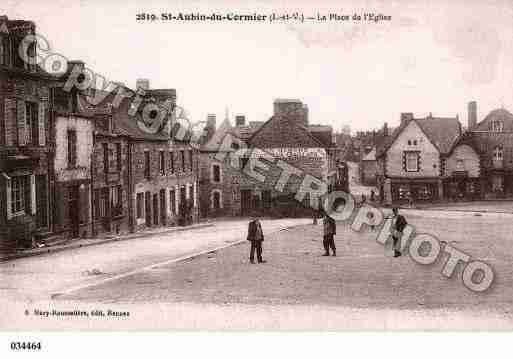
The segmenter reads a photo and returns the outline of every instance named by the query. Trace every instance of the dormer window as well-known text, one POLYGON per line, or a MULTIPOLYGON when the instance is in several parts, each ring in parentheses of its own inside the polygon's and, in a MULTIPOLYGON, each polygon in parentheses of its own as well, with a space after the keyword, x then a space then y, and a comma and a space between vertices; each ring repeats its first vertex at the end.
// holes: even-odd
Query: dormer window
POLYGON ((500 120, 493 120, 491 124, 491 131, 494 132, 503 132, 503 122, 500 120))

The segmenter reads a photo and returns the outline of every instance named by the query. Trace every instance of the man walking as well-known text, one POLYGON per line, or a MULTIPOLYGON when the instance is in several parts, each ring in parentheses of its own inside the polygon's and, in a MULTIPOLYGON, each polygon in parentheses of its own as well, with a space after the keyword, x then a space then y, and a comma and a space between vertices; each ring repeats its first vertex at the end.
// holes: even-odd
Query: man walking
POLYGON ((326 253, 322 256, 329 256, 329 249, 331 248, 334 257, 336 255, 336 249, 334 240, 334 236, 336 233, 336 224, 334 219, 330 217, 326 212, 323 219, 323 245, 326 253))
POLYGON ((398 213, 398 209, 399 208, 395 207, 392 209, 393 213, 391 231, 392 237, 393 239, 394 257, 398 257, 401 256, 401 251, 400 253, 401 245, 401 239, 403 231, 407 224, 407 222, 404 217, 398 213))
POLYGON ((257 259, 258 263, 267 263, 262 258, 262 242, 264 241, 264 237, 260 221, 256 218, 249 222, 247 240, 251 242, 250 258, 250 262, 254 265, 254 255, 256 250, 257 255, 257 259))

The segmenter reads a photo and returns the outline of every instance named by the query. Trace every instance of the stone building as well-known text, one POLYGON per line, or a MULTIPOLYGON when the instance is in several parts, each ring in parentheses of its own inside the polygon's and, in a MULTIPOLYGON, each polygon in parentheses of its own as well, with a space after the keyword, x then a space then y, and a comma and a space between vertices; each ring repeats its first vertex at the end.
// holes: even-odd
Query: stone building
POLYGON ((468 129, 471 135, 473 146, 479 152, 481 161, 481 174, 482 180, 481 187, 482 195, 487 198, 492 198, 509 197, 513 196, 513 114, 504 108, 496 109, 487 114, 480 123, 477 120, 477 103, 473 101, 468 104, 468 129))
POLYGON ((442 118, 430 116, 419 119, 413 117, 412 113, 402 113, 401 118, 401 123, 391 136, 383 138, 377 149, 378 171, 378 185, 380 196, 386 203, 390 204, 394 202, 407 201, 410 197, 417 201, 422 200, 432 201, 454 196, 463 189, 468 192, 468 196, 475 196, 480 180, 480 159, 471 138, 464 136, 458 118, 442 118))
MULTIPOLYGON (((4 252, 11 252, 17 248, 31 246, 34 236, 39 233, 47 233, 51 228, 51 218, 49 210, 53 204, 49 194, 53 185, 49 180, 48 171, 52 162, 52 152, 49 140, 49 104, 50 88, 54 80, 39 68, 23 61, 17 52, 24 35, 35 34, 35 23, 28 21, 10 20, 3 15, 0 19, 0 228, 3 232, 0 236, 0 249, 4 252)), ((35 54, 35 47, 29 47, 29 53, 35 54)))
POLYGON ((200 184, 201 194, 201 212, 203 216, 224 215, 249 215, 253 214, 293 216, 311 214, 306 197, 297 194, 302 191, 303 178, 307 175, 326 185, 326 191, 333 190, 337 181, 337 175, 334 146, 331 142, 333 130, 328 126, 308 126, 307 107, 298 100, 277 100, 274 104, 275 115, 266 122, 247 126, 240 117, 233 127, 227 118, 216 132, 201 148, 200 184), (254 175, 251 163, 261 156, 270 165, 264 176, 254 175), (284 166, 292 168, 298 173, 290 177, 284 185, 278 183, 284 166), (231 144, 226 144, 227 138, 234 139, 231 144))
POLYGON ((78 106, 78 98, 79 94, 75 91, 67 92, 62 89, 61 82, 52 88, 52 113, 51 139, 54 146, 54 153, 51 171, 51 181, 54 185, 52 193, 54 204, 52 211, 53 222, 52 235, 71 239, 82 237, 88 237, 92 235, 91 195, 93 172, 92 172, 95 121, 94 117, 80 110, 78 106))
POLYGON ((138 86, 144 90, 143 101, 132 116, 135 92, 123 86, 123 92, 131 95, 124 98, 115 105, 116 92, 107 95, 101 104, 95 106, 95 112, 110 111, 107 116, 109 131, 97 131, 96 137, 97 141, 95 148, 96 166, 94 206, 99 212, 101 226, 96 226, 97 230, 124 231, 126 227, 132 232, 151 227, 182 225, 190 224, 198 219, 198 150, 190 144, 187 138, 180 139, 172 138, 172 118, 167 118, 162 121, 162 127, 157 131, 146 131, 140 125, 142 113, 147 104, 158 106, 168 102, 176 105, 176 91, 172 89, 149 89, 149 80, 138 80, 138 86), (112 213, 108 220, 102 219, 104 213, 112 213), (105 167, 110 168, 105 175, 105 167), (101 167, 104 173, 100 174, 101 167))

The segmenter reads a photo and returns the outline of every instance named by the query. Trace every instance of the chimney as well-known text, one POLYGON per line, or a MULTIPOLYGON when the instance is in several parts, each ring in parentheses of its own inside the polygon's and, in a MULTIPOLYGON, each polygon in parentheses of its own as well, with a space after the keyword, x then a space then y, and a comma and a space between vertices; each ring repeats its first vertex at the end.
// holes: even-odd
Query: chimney
POLYGON ((207 117, 207 122, 206 127, 216 129, 216 115, 214 114, 208 114, 207 117))
POLYGON ((136 80, 136 90, 142 89, 142 90, 146 91, 150 89, 150 83, 149 79, 143 79, 141 78, 136 80))
POLYGON ((245 126, 245 116, 243 115, 237 115, 235 118, 235 123, 237 127, 245 126))
POLYGON ((477 105, 476 101, 472 101, 468 103, 468 130, 470 130, 474 129, 477 124, 477 105))
POLYGON ((400 116, 401 122, 401 126, 407 122, 413 119, 413 113, 401 113, 401 118, 400 116))
POLYGON ((383 126, 383 136, 387 137, 388 135, 388 124, 386 121, 383 126))

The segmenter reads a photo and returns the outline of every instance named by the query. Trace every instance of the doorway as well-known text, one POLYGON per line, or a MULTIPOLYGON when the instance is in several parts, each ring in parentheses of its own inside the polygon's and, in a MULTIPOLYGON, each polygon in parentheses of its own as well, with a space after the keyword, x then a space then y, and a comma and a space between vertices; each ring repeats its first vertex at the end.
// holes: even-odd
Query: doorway
POLYGON ((69 221, 71 228, 71 238, 79 238, 79 227, 80 223, 79 210, 79 189, 78 185, 68 186, 68 215, 69 221))

